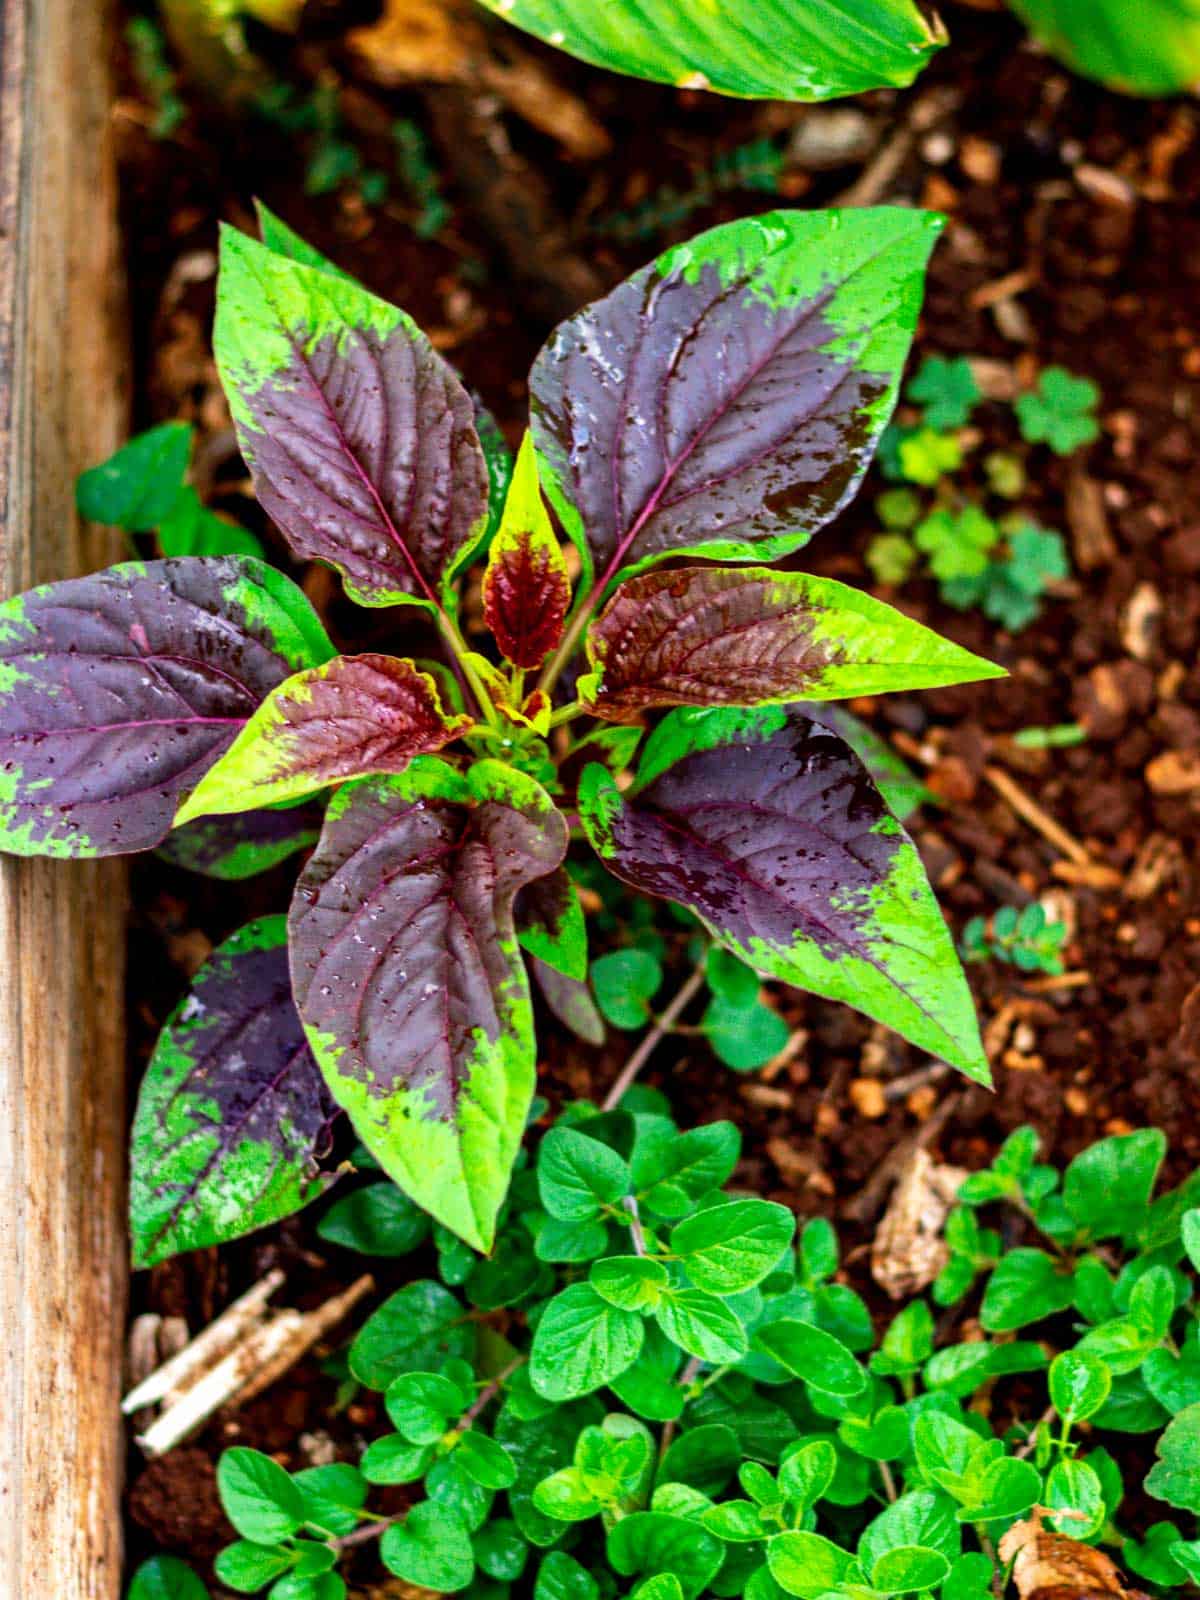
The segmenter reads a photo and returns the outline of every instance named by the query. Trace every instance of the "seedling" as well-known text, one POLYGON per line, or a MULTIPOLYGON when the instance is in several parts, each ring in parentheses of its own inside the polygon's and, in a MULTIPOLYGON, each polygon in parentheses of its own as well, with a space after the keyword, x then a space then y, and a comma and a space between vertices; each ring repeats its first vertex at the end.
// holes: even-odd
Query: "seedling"
MULTIPOLYGON (((970 473, 969 448, 976 440, 972 433, 938 431, 963 427, 981 400, 968 362, 929 356, 905 391, 907 400, 922 405, 918 422, 889 427, 880 445, 880 466, 886 478, 935 491, 927 501, 913 488, 892 487, 878 496, 874 505, 885 530, 869 544, 865 559, 878 582, 895 587, 917 572, 923 556, 945 602, 959 609, 976 608, 1010 631, 1020 631, 1038 616, 1046 590, 1071 572, 1062 535, 1011 509, 990 514, 985 496, 1011 501, 1023 494, 1026 479, 1023 460, 1009 451, 993 451, 983 458, 983 483, 976 489, 957 475, 970 473)), ((1029 427, 1045 426, 1056 443, 1069 452, 1085 442, 1082 418, 1046 423, 1044 398, 1026 394, 1015 403, 1024 438, 1035 438, 1029 427), (1034 407, 1039 423, 1031 422, 1028 402, 1034 407)), ((1095 402, 1096 386, 1049 368, 1042 376, 1051 398, 1062 400, 1062 388, 1054 374, 1067 379, 1077 399, 1085 389, 1095 402)))
MULTIPOLYGON (((1197 1177, 1153 1200, 1165 1139, 1153 1129, 1101 1140, 1061 1172, 1039 1162, 1032 1128, 1011 1136, 990 1168, 969 1178, 944 1233, 949 1258, 932 1298, 978 1316, 974 1338, 918 1296, 879 1322, 844 1279, 835 1229, 821 1218, 796 1228, 787 1208, 724 1190, 739 1158, 738 1130, 723 1121, 680 1132, 659 1095, 636 1088, 615 1113, 572 1105, 518 1170, 500 1217, 497 1250, 458 1279, 412 1281, 381 1304, 352 1341, 348 1371, 363 1388, 381 1392, 389 1424, 358 1459, 291 1473, 253 1449, 226 1450, 217 1472, 223 1506, 241 1538, 216 1558, 219 1582, 244 1594, 270 1587, 273 1600, 342 1600, 341 1561, 370 1549, 404 1583, 448 1594, 519 1583, 536 1597, 629 1594, 666 1599, 932 1595, 944 1600, 1002 1594, 1012 1536, 1040 1524, 1066 1541, 1119 1548, 1124 1563, 1154 1583, 1179 1587, 1200 1577, 1200 1541, 1171 1521, 1134 1536, 1144 1492, 1188 1514, 1200 1511, 1200 1352, 1194 1308, 1200 1241, 1197 1177), (1007 1250, 976 1212, 1009 1206, 1013 1228, 1043 1237, 1007 1250), (1146 1437, 1129 1498, 1115 1454, 1132 1432, 1146 1437), (373 1490, 403 1484, 409 1509, 378 1509, 373 1490)), ((430 1224, 386 1179, 374 1177, 332 1204, 318 1228, 327 1241, 358 1249, 395 1235, 398 1254, 418 1246, 430 1224)))
POLYGON ((1067 456, 1097 439, 1101 430, 1094 414, 1101 395, 1092 380, 1073 375, 1061 367, 1049 366, 1042 371, 1035 389, 1019 396, 1014 404, 1023 439, 1031 443, 1045 442, 1058 455, 1067 456))
POLYGON ((866 595, 829 580, 752 565, 796 550, 855 492, 893 401, 937 224, 913 210, 781 213, 716 229, 667 254, 555 331, 531 372, 533 415, 502 509, 494 505, 471 398, 410 318, 360 288, 267 214, 264 243, 225 231, 216 321, 216 357, 260 502, 297 554, 335 567, 349 596, 441 641, 446 661, 336 653, 308 600, 290 580, 252 557, 193 557, 126 565, 22 595, 4 606, 0 733, 7 751, 0 845, 20 855, 99 856, 159 847, 173 830, 196 827, 209 850, 230 816, 243 854, 260 826, 277 861, 312 824, 313 799, 329 796, 318 847, 300 874, 289 917, 262 918, 220 946, 163 1032, 142 1089, 133 1138, 132 1217, 139 1263, 260 1226, 314 1198, 337 1107, 402 1188, 467 1245, 489 1250, 533 1092, 536 1056, 525 954, 572 986, 588 974, 584 919, 565 863, 571 814, 607 869, 634 890, 682 904, 723 948, 760 975, 852 1004, 977 1079, 988 1077, 970 992, 917 854, 850 743, 825 723, 816 701, 996 677, 997 669, 866 595), (481 603, 497 652, 486 656, 464 632, 459 580, 494 519, 481 603), (630 743, 608 737, 664 707, 627 777, 630 743), (579 552, 575 598, 542 489, 579 552), (667 556, 747 563, 663 568, 667 556))
POLYGON ((1049 921, 1044 907, 1037 901, 1019 910, 1013 906, 1003 906, 991 918, 973 917, 964 928, 961 949, 964 961, 975 962, 996 959, 1015 966, 1023 971, 1059 974, 1064 970, 1061 955, 1068 931, 1064 923, 1049 921))

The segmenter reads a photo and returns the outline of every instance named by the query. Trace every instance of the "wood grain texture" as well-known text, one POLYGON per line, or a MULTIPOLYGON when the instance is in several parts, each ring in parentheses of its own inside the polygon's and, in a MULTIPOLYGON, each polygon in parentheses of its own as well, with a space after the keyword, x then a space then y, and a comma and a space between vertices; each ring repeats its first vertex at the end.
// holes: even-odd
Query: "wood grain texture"
MULTIPOLYGON (((0 860, 0 1439, 0 1594, 7 1600, 115 1600, 120 1588, 119 1494, 122 1457, 118 1410, 125 1287, 123 998, 124 874, 119 863, 73 864, 0 860)), ((113 553, 78 526, 73 509, 73 476, 119 443, 126 414, 126 343, 109 111, 113 29, 111 0, 0 0, 0 583, 5 594, 104 564, 113 553)))

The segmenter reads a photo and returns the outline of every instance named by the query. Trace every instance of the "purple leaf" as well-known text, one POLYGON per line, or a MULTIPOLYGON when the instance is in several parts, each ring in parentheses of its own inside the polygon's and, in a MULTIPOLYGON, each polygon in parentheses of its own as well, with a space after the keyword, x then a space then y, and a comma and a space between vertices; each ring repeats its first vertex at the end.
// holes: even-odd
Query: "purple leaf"
POLYGON ((317 1162, 327 1152, 337 1111, 306 1041, 292 997, 286 946, 286 919, 281 914, 249 924, 217 948, 162 1031, 141 1087, 131 1138, 131 1226, 135 1266, 146 1267, 180 1251, 226 1242, 294 1212, 322 1191, 317 1162))
POLYGON ((37 588, 0 606, 0 848, 11 853, 62 856, 110 855, 155 847, 166 836, 180 799, 225 751, 267 693, 295 671, 328 659, 333 650, 306 598, 292 582, 253 557, 214 557, 126 563, 89 577, 37 588))
POLYGON ((924 268, 941 223, 931 213, 895 208, 780 213, 723 225, 670 251, 555 331, 530 374, 534 431, 545 489, 584 558, 586 577, 598 573, 601 584, 674 553, 764 561, 797 549, 854 494, 891 412, 919 309, 924 268))
POLYGON ((677 901, 696 913, 730 951, 761 973, 851 1005, 979 1080, 989 1080, 971 996, 915 847, 887 808, 860 761, 838 736, 794 711, 774 706, 756 711, 679 711, 669 714, 646 744, 636 789, 627 797, 598 763, 586 769, 580 788, 580 814, 594 845, 610 870, 634 888, 677 901))
POLYGON ((337 782, 370 774, 402 771, 415 754, 438 751, 472 725, 470 717, 445 713, 434 678, 406 660, 381 654, 343 656, 295 675, 269 694, 220 761, 211 768, 177 814, 181 824, 201 815, 227 813, 290 801, 337 782))
POLYGON ((252 472, 257 496, 299 556, 323 560, 341 571, 350 597, 365 605, 390 605, 411 597, 433 605, 445 598, 451 577, 485 529, 489 482, 470 398, 457 377, 409 317, 345 277, 287 258, 229 228, 223 230, 214 347, 242 450, 252 472))
POLYGON ((350 1114, 359 1137, 393 1179, 434 1217, 479 1249, 489 1249, 534 1088, 536 1059, 528 983, 514 928, 513 901, 522 886, 555 870, 567 850, 567 824, 534 780, 489 759, 461 773, 436 757, 421 756, 402 775, 347 784, 331 800, 322 842, 299 880, 290 918, 293 972, 299 1009, 332 1093, 350 1114))
POLYGON ((566 562, 540 495, 532 436, 526 433, 508 491, 502 522, 491 546, 483 584, 484 619, 505 658, 520 669, 536 668, 559 642, 571 597, 566 562))
POLYGON ((320 805, 311 803, 278 809, 264 809, 226 816, 202 818, 171 831, 156 853, 172 864, 217 880, 240 881, 267 870, 318 841, 324 813, 320 805))
POLYGON ((872 597, 828 578, 764 569, 685 568, 644 574, 623 583, 587 635, 587 651, 594 670, 577 684, 578 695, 595 715, 616 722, 636 720, 646 707, 668 705, 751 705, 853 697, 1000 676, 1004 672, 872 597))
POLYGON ((587 982, 566 975, 544 961, 532 957, 530 961, 531 973, 551 1013, 581 1039, 594 1046, 603 1045, 605 1038, 604 1021, 593 999, 587 982))

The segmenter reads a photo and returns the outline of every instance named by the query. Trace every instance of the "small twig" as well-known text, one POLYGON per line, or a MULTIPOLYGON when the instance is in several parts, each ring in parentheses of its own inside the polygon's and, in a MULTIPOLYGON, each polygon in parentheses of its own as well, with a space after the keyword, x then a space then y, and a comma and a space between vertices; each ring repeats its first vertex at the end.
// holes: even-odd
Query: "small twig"
MULTIPOLYGON (((693 1382, 704 1364, 700 1358, 691 1357, 683 1369, 677 1381, 678 1386, 686 1390, 693 1382)), ((664 1425, 660 1443, 660 1460, 664 1457, 675 1435, 678 1419, 668 1419, 664 1425)))
POLYGON ((486 1385, 456 1425, 456 1431, 463 1432, 470 1430, 488 1404, 497 1396, 505 1381, 529 1359, 525 1356, 519 1356, 511 1362, 486 1385))
POLYGON ((1051 816, 1003 769, 990 765, 983 768, 983 776, 1014 811, 1059 851, 1081 866, 1093 865, 1092 858, 1082 843, 1075 838, 1051 816))
POLYGON ((645 1035, 608 1092, 602 1104, 603 1111, 615 1109, 659 1044, 691 1001, 700 991, 705 981, 706 964, 702 961, 645 1035))
POLYGON ((1014 1456, 1019 1459, 1024 1459, 1033 1452, 1036 1447, 1039 1431, 1043 1423, 1050 1423, 1056 1415, 1056 1409, 1053 1405, 1049 1405, 1035 1424, 1027 1440, 1013 1452, 1014 1456))
POLYGON ((353 1530, 349 1533, 327 1542, 333 1549, 340 1550, 364 1544, 381 1536, 387 1528, 402 1520, 407 1514, 407 1510, 393 1515, 377 1519, 353 1530))
POLYGON ((943 87, 922 94, 915 99, 907 115, 887 141, 881 146, 851 185, 839 193, 831 203, 836 207, 870 206, 885 196, 911 154, 920 135, 929 131, 942 116, 953 110, 960 97, 957 91, 943 87))
POLYGON ((886 1495, 889 1502, 893 1503, 899 1498, 894 1478, 889 1466, 885 1460, 879 1460, 878 1464, 886 1495))
POLYGON ((923 1067, 884 1083, 883 1092, 886 1101, 891 1102, 905 1098, 914 1090, 939 1081, 948 1075, 951 1069, 945 1062, 934 1060, 923 1067))

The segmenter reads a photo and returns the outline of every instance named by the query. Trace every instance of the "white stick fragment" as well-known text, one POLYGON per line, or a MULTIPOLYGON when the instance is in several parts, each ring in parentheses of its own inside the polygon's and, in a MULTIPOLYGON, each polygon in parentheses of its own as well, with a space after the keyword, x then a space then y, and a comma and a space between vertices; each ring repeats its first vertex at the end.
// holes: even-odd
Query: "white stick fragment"
POLYGON ((148 1394, 164 1402, 159 1415, 136 1438, 148 1458, 160 1457, 195 1432, 213 1414, 234 1401, 247 1402, 283 1375, 375 1286, 368 1274, 312 1312, 267 1309, 266 1301, 283 1280, 283 1273, 276 1271, 266 1276, 176 1357, 125 1398, 125 1412, 145 1407, 148 1394))
POLYGON ((284 1283, 285 1275, 280 1269, 273 1269, 234 1302, 190 1343, 126 1395, 121 1408, 126 1415, 146 1406, 167 1400, 172 1393, 187 1386, 195 1375, 215 1363, 242 1339, 247 1329, 258 1322, 270 1296, 284 1283))

